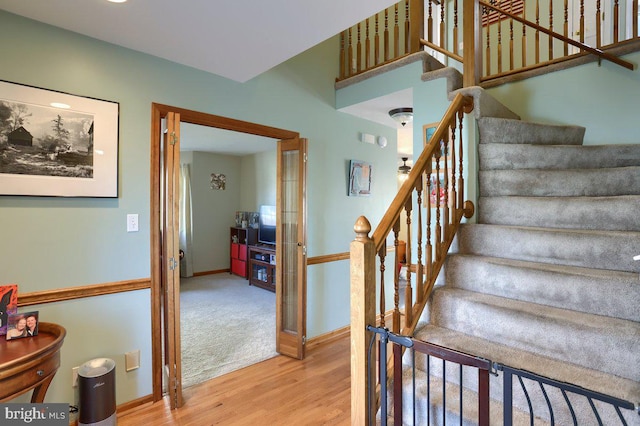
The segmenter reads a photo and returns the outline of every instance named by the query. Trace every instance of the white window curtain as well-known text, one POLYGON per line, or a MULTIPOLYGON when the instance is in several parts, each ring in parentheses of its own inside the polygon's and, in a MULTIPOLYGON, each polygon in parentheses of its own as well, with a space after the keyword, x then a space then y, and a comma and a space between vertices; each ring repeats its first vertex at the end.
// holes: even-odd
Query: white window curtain
POLYGON ((183 257, 180 263, 180 277, 189 277, 193 276, 192 227, 192 212, 191 189, 190 164, 182 164, 180 167, 180 190, 179 213, 179 246, 183 253, 183 257))

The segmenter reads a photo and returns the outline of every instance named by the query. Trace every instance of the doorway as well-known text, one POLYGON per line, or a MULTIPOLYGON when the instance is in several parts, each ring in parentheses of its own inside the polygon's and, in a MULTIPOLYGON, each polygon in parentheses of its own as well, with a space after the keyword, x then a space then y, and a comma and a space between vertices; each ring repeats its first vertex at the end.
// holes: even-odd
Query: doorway
MULTIPOLYGON (((180 284, 181 383, 184 389, 216 377, 276 356, 275 326, 276 308, 275 292, 260 287, 264 282, 256 272, 263 272, 253 260, 259 250, 275 247, 265 242, 275 238, 270 229, 260 229, 256 213, 260 210, 258 206, 276 206, 276 139, 181 122, 180 128, 180 234, 180 284), (247 215, 246 225, 242 225, 242 218, 238 215, 247 215), (247 244, 234 243, 234 238, 243 242, 248 238, 247 244)), ((269 279, 275 279, 274 270, 269 279)))
POLYGON ((178 175, 180 156, 180 122, 189 123, 245 133, 277 139, 277 186, 276 199, 277 225, 276 248, 276 350, 280 354, 302 359, 304 355, 304 343, 306 332, 306 157, 307 142, 295 132, 155 103, 152 107, 151 157, 151 281, 153 398, 155 402, 163 397, 163 371, 168 378, 166 390, 169 395, 172 409, 182 406, 181 360, 180 355, 179 280, 176 271, 178 255, 177 234, 178 223, 177 215, 178 175))

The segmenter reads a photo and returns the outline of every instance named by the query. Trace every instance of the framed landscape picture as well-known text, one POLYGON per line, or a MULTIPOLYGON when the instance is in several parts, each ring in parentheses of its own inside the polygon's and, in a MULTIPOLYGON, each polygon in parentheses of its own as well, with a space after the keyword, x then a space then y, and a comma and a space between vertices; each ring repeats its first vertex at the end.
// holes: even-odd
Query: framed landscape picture
POLYGON ((60 196, 65 197, 118 197, 118 160, 119 104, 115 102, 93 99, 4 81, 0 81, 0 195, 60 196))

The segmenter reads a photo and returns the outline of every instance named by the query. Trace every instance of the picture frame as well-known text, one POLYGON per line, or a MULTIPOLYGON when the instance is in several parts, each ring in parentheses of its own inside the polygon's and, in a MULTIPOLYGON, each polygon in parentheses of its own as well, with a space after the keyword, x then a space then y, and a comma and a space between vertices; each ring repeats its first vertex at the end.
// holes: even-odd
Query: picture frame
POLYGON ((38 336, 39 318, 39 311, 31 311, 29 312, 10 314, 8 320, 8 328, 6 336, 6 340, 12 340, 30 337, 38 336))
POLYGON ((8 284, 4 285, 0 285, 0 336, 6 335, 9 315, 17 313, 18 288, 17 284, 8 284))
POLYGON ((74 95, 0 80, 0 108, 8 114, 8 119, 0 119, 0 195, 118 198, 118 190, 119 103, 74 95))
POLYGON ((361 197, 371 196, 372 172, 372 164, 367 162, 358 160, 350 160, 348 196, 361 197))
MULTIPOLYGON (((445 197, 442 190, 445 182, 445 170, 447 171, 448 177, 448 182, 451 183, 453 176, 453 165, 451 161, 451 157, 449 151, 451 143, 453 139, 453 135, 449 133, 448 141, 441 141, 440 169, 439 170, 436 161, 432 162, 431 172, 428 177, 425 172, 423 179, 423 187, 425 191, 429 191, 428 197, 423 197, 423 206, 427 207, 436 208, 438 199, 437 181, 439 181, 441 189, 439 196, 440 200, 440 206, 443 207, 445 197), (427 179, 431 179, 431 185, 429 185, 427 179)), ((427 146, 430 140, 440 123, 436 122, 423 125, 423 147, 427 146)), ((449 206, 453 206, 453 200, 449 199, 449 206)))
POLYGON ((210 185, 212 190, 225 190, 226 186, 226 176, 225 174, 217 173, 211 173, 210 176, 210 185))

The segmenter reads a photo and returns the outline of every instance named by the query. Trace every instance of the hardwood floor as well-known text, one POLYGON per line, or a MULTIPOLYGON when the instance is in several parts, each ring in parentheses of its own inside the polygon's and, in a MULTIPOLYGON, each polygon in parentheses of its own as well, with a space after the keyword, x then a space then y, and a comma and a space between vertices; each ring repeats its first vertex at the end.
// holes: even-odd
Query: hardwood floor
POLYGON ((350 425, 350 366, 349 337, 342 337, 330 342, 319 345, 308 351, 306 359, 301 361, 279 356, 183 390, 185 403, 180 409, 171 411, 167 399, 153 404, 146 404, 118 414, 118 426, 161 425, 195 426, 218 425, 350 425))

